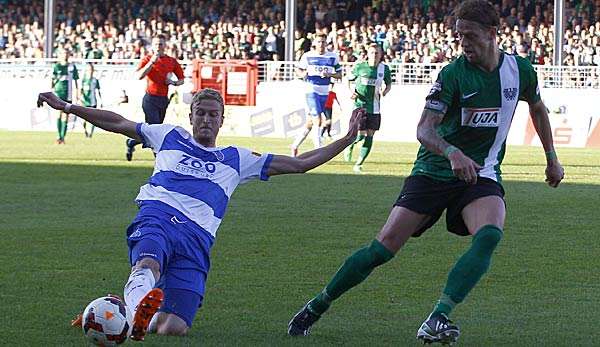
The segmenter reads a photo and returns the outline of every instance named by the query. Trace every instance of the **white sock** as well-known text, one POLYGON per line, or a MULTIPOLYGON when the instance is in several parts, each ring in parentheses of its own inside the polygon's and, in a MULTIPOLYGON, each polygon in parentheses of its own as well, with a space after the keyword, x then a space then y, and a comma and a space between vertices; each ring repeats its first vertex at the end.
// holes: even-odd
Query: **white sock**
POLYGON ((313 140, 314 148, 317 149, 321 147, 321 139, 320 128, 315 126, 314 128, 313 126, 313 140))
POLYGON ((158 322, 159 312, 157 312, 152 318, 150 321, 148 328, 148 333, 156 333, 157 329, 157 326, 158 322))
POLYGON ((310 129, 306 128, 305 128, 302 133, 298 134, 295 139, 292 145, 293 150, 294 149, 298 149, 299 147, 308 135, 310 133, 310 129))
POLYGON ((151 290, 152 290, 155 284, 155 279, 152 271, 148 268, 140 268, 132 271, 124 288, 124 299, 132 314, 134 314, 141 299, 151 290))

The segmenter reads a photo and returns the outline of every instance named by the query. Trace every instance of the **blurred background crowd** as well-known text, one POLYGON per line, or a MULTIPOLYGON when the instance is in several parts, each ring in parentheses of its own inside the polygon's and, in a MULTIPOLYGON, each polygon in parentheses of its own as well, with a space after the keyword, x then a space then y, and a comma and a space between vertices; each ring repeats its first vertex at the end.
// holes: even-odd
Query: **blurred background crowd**
MULTIPOLYGON (((160 6, 149 0, 109 0, 103 1, 81 0, 57 0, 55 47, 70 49, 74 58, 103 59, 135 59, 145 54, 154 35, 161 33, 167 36, 167 53, 179 59, 237 59, 282 60, 284 50, 285 0, 164 0, 160 6)), ((305 51, 310 49, 312 39, 316 33, 327 33, 329 49, 338 52, 342 62, 352 62, 365 57, 368 43, 379 42, 384 49, 386 62, 425 63, 444 62, 462 54, 452 26, 451 11, 457 2, 450 0, 298 0, 295 38, 296 60, 305 51)), ((553 0, 502 0, 493 2, 501 16, 499 44, 505 51, 526 57, 534 64, 553 64, 553 0)), ((0 0, 0 58, 43 58, 43 28, 44 0, 0 0)), ((565 12, 564 65, 600 66, 600 0, 566 0, 565 12)))

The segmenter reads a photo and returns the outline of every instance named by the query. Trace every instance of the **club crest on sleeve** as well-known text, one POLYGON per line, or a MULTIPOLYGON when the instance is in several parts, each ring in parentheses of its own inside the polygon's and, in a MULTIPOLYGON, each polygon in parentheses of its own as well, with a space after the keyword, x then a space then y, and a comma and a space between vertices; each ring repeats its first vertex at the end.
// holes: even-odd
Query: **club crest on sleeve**
POLYGON ((440 92, 442 89, 442 85, 440 81, 434 83, 430 91, 429 92, 428 96, 431 96, 435 94, 440 92))
POLYGON ((507 88, 503 89, 504 98, 510 101, 514 100, 517 95, 518 89, 519 88, 507 88))
POLYGON ((218 151, 214 151, 213 153, 218 161, 223 161, 224 159, 224 155, 220 150, 218 151))

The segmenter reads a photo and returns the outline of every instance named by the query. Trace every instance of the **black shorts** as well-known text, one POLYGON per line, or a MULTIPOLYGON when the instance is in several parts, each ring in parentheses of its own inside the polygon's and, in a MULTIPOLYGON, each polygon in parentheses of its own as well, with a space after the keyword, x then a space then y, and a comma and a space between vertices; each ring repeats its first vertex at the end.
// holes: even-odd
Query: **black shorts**
POLYGON ((368 113, 365 121, 361 122, 359 126, 359 130, 363 131, 366 130, 380 130, 381 116, 380 114, 374 114, 368 113))
POLYGON ((332 118, 332 109, 330 108, 325 108, 324 111, 324 115, 326 120, 331 120, 332 118))
POLYGON ((490 179, 479 177, 476 184, 470 185, 463 181, 458 180, 446 182, 421 175, 407 177, 401 192, 394 206, 401 206, 417 213, 431 216, 430 220, 420 229, 411 236, 417 237, 435 224, 439 219, 443 211, 446 210, 446 225, 448 231, 461 236, 470 235, 462 217, 462 210, 470 203, 479 198, 487 196, 500 196, 503 200, 505 192, 500 184, 490 179))

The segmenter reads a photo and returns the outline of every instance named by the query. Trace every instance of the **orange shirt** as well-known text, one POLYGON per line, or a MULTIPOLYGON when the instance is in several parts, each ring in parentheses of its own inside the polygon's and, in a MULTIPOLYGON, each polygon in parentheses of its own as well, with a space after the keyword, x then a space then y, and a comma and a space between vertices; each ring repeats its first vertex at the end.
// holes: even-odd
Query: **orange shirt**
POLYGON ((336 99, 336 93, 332 91, 329 91, 324 107, 327 109, 332 109, 333 107, 334 100, 336 99))
MULTIPOLYGON (((146 92, 151 95, 160 96, 168 96, 168 85, 166 85, 167 75, 172 72, 176 75, 178 79, 183 79, 183 70, 177 60, 169 56, 163 55, 155 62, 150 71, 146 76, 147 85, 146 92)), ((146 55, 141 61, 137 68, 140 69, 147 65, 153 55, 146 55)))

